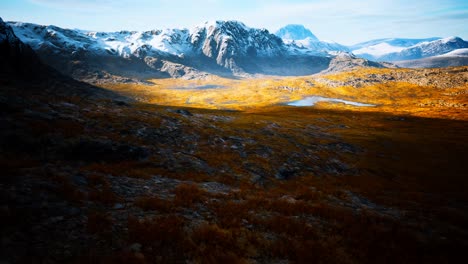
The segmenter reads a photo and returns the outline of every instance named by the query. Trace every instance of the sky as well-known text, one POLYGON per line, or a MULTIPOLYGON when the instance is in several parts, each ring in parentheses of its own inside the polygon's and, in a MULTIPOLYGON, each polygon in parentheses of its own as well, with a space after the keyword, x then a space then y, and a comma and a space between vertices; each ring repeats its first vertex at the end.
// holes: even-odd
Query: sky
POLYGON ((377 38, 397 37, 412 38, 439 37, 458 36, 468 40, 468 0, 374 0, 370 1, 342 0, 290 0, 286 1, 272 0, 237 0, 233 1, 217 0, 49 0, 0 0, 0 16, 6 21, 18 21, 57 26, 66 28, 92 30, 96 31, 147 30, 169 28, 190 28, 206 21, 217 20, 236 20, 244 22, 248 27, 265 28, 272 32, 288 24, 302 24, 311 30, 319 39, 335 41, 342 44, 349 45, 377 38))

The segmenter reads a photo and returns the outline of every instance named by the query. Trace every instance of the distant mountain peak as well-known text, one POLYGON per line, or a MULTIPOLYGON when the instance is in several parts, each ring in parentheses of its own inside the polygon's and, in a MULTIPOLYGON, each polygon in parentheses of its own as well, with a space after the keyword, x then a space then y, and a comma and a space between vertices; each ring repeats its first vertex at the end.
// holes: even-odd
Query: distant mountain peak
POLYGON ((236 20, 210 20, 212 21, 207 21, 203 24, 208 25, 220 26, 223 25, 238 25, 244 27, 248 29, 248 28, 243 22, 236 20))
POLYGON ((281 38, 287 40, 303 40, 309 38, 318 41, 318 39, 310 30, 299 24, 290 24, 283 27, 281 28, 274 34, 281 38))

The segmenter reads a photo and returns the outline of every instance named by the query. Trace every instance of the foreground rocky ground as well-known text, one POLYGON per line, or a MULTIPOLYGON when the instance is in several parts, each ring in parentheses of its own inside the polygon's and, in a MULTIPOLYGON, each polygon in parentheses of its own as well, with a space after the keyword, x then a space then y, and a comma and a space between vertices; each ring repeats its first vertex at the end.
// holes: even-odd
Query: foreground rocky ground
MULTIPOLYGON (((468 128, 462 106, 457 111, 456 120, 415 116, 376 111, 342 108, 297 108, 285 106, 272 106, 249 111, 213 110, 143 104, 116 97, 112 100, 84 98, 43 92, 6 83, 1 88, 0 140, 2 173, 0 180, 1 240, 0 260, 5 263, 316 263, 450 263, 463 257, 468 244, 468 197, 466 193, 468 169, 466 165, 468 128)), ((355 79, 327 78, 327 85, 333 86, 333 82, 363 82, 355 79)), ((464 86, 467 80, 449 79, 458 85, 464 86)), ((454 107, 442 106, 441 110, 451 114, 454 107)), ((389 78, 406 73, 389 73, 389 78)))

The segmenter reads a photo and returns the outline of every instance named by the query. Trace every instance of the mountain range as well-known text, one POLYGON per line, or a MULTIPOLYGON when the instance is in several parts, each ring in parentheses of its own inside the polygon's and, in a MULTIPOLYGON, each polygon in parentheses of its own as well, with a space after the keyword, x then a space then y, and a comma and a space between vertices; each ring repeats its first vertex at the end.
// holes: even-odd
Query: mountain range
MULTIPOLYGON (((327 70, 331 65, 333 69, 349 68, 349 65, 386 67, 386 63, 371 63, 367 60, 380 61, 395 61, 395 64, 401 65, 400 61, 412 60, 441 55, 462 48, 468 48, 468 42, 456 37, 447 38, 409 39, 380 39, 349 46, 342 45, 331 41, 321 41, 308 29, 301 25, 289 25, 279 30, 274 35, 265 29, 251 28, 238 21, 214 21, 204 23, 189 29, 170 29, 143 31, 97 32, 90 31, 66 29, 54 26, 48 26, 17 22, 7 22, 19 39, 30 46, 38 55, 42 61, 63 73, 81 80, 94 82, 99 81, 128 81, 162 77, 203 78, 211 75, 228 76, 279 75, 308 75, 327 70), (343 53, 353 53, 353 55, 336 57, 343 53)), ((454 64, 464 64, 462 60, 454 64)))
POLYGON ((356 45, 351 48, 353 53, 361 57, 372 60, 383 61, 395 61, 419 59, 442 55, 458 49, 468 48, 468 42, 458 37, 449 37, 447 38, 412 39, 386 39, 374 41, 356 45))
POLYGON ((286 45, 280 38, 264 29, 250 28, 238 21, 217 21, 202 24, 191 29, 176 29, 156 30, 143 32, 125 31, 107 33, 65 29, 53 26, 44 26, 27 23, 9 23, 18 37, 36 51, 43 61, 64 73, 80 79, 88 78, 93 75, 100 78, 110 75, 124 76, 129 78, 172 77, 199 78, 210 74, 243 76, 249 74, 292 75, 302 75, 315 73, 327 68, 331 58, 294 45, 286 45))

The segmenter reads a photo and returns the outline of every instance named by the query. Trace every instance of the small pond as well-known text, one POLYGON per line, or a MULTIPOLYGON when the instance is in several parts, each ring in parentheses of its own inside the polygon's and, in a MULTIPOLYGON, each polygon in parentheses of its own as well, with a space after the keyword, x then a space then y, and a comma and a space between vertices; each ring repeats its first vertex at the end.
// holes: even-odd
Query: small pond
POLYGON ((372 107, 376 105, 370 104, 362 103, 345 100, 334 98, 330 98, 318 96, 309 96, 309 97, 302 98, 304 99, 294 101, 287 103, 287 105, 294 106, 314 106, 316 103, 321 102, 325 102, 342 103, 355 106, 364 107, 372 107))

